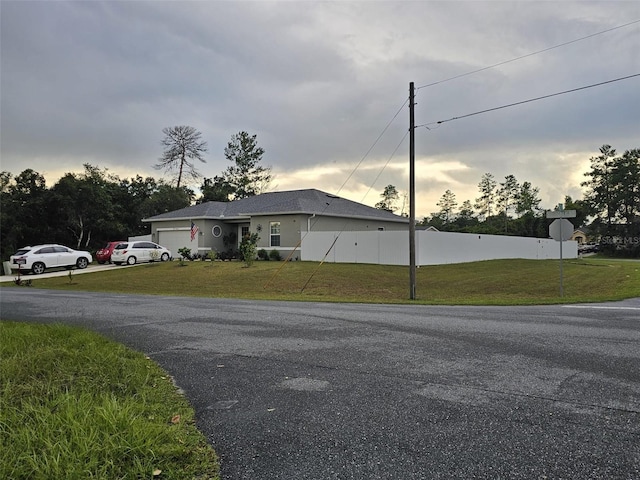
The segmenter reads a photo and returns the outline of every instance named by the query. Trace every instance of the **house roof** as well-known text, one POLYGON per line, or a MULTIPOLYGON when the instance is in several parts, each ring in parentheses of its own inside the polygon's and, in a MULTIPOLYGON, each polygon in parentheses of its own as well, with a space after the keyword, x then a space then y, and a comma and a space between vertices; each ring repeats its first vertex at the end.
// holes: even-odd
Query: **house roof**
POLYGON ((153 222, 179 220, 210 219, 238 219, 264 215, 301 214, 374 219, 394 222, 408 223, 408 218, 399 216, 385 210, 378 209, 355 202, 315 189, 298 190, 266 193, 229 202, 207 202, 143 219, 143 222, 153 222))

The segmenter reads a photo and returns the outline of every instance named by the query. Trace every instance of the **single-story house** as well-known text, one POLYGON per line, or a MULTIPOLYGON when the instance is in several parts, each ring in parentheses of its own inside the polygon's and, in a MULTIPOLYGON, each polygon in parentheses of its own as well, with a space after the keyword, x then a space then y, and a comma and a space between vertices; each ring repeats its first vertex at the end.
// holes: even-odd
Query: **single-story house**
POLYGON ((315 189, 298 190, 266 193, 229 202, 207 202, 143 219, 143 222, 150 223, 152 240, 170 249, 174 256, 178 256, 178 249, 185 247, 190 248, 192 253, 206 254, 210 250, 224 252, 237 250, 243 236, 249 233, 257 233, 259 237, 257 248, 269 251, 277 250, 284 259, 293 251, 292 259, 301 261, 300 243, 307 232, 338 231, 408 231, 410 219, 352 201, 315 189), (198 228, 192 240, 192 227, 198 228))
POLYGON ((578 246, 579 245, 587 243, 587 236, 585 232, 579 229, 576 229, 570 239, 570 240, 574 240, 578 242, 578 246))

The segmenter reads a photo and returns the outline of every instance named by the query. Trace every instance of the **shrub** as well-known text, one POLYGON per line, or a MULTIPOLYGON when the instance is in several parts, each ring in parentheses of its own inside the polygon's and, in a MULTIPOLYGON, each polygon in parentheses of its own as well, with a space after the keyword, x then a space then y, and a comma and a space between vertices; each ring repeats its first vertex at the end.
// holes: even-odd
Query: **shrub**
POLYGON ((273 249, 269 254, 269 258, 274 261, 280 261, 282 258, 279 251, 275 249, 273 249))
POLYGON ((192 250, 187 247, 183 247, 177 250, 180 256, 179 261, 179 265, 181 266, 185 266, 185 265, 184 261, 188 259, 189 260, 191 260, 191 251, 192 250))
POLYGON ((256 245, 259 238, 257 233, 249 233, 244 236, 240 245, 240 254, 242 259, 247 267, 250 267, 256 259, 256 252, 257 250, 256 245))
POLYGON ((269 257, 267 251, 264 249, 260 249, 259 251, 258 249, 257 255, 260 260, 269 260, 269 257))

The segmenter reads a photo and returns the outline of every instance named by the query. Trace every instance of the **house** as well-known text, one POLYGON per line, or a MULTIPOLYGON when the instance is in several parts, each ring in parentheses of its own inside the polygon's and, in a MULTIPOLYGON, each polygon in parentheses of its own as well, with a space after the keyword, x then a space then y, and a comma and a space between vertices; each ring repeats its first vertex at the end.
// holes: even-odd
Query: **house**
POLYGON ((585 232, 579 229, 576 229, 570 239, 570 240, 574 240, 578 242, 578 246, 579 245, 587 243, 587 236, 585 232))
POLYGON ((257 248, 269 251, 277 250, 284 259, 293 251, 292 259, 303 260, 300 247, 303 238, 309 232, 362 231, 408 231, 410 219, 355 202, 315 189, 299 190, 266 193, 229 202, 207 202, 143 219, 144 223, 150 223, 152 240, 170 249, 176 257, 179 248, 188 247, 194 253, 205 254, 211 250, 222 252, 237 250, 243 236, 249 233, 257 233, 259 237, 257 248), (197 229, 192 240, 192 223, 197 229))

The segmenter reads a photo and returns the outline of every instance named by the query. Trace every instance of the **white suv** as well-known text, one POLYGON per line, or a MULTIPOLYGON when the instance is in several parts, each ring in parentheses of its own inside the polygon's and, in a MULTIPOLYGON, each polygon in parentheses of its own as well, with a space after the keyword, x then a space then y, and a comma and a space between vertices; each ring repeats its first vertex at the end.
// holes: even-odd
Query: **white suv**
POLYGON ((42 274, 48 268, 62 267, 71 268, 76 267, 80 269, 86 268, 93 260, 92 255, 86 251, 79 251, 57 244, 40 245, 24 247, 18 250, 14 255, 10 257, 10 266, 12 270, 31 271, 35 274, 42 274))
POLYGON ((121 243, 115 247, 112 253, 111 258, 112 263, 119 265, 125 263, 129 265, 133 265, 139 262, 168 261, 172 258, 171 252, 167 249, 153 242, 145 241, 135 241, 131 242, 125 242, 121 243))

